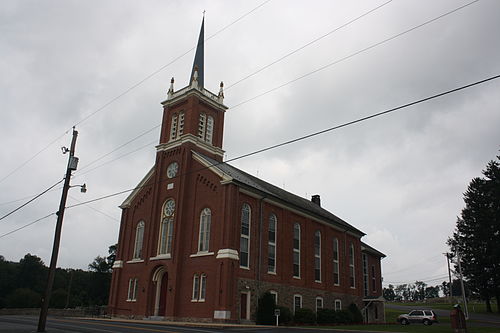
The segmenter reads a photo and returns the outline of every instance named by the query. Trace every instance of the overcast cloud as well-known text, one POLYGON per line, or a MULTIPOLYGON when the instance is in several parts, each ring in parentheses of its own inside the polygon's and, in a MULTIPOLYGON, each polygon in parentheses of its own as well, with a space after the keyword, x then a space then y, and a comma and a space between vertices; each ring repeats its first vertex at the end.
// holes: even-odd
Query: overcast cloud
MULTIPOLYGON (((271 0, 225 30, 217 32, 265 1, 1 1, 0 6, 0 90, 1 114, 0 215, 5 214, 64 177, 68 155, 62 155, 59 147, 71 144, 71 125, 78 124, 77 155, 81 162, 71 184, 87 184, 88 192, 84 194, 72 188, 67 206, 134 187, 153 164, 159 133, 158 128, 94 163, 92 162, 161 122, 162 106, 172 76, 177 90, 187 85, 194 54, 193 50, 86 120, 82 120, 140 81, 195 46, 201 22, 202 10, 206 10, 205 35, 212 36, 205 44, 205 88, 217 93, 220 80, 226 84, 225 103, 228 107, 225 123, 224 147, 228 160, 246 153, 362 117, 482 79, 500 74, 500 1, 482 0, 408 33, 246 103, 240 103, 468 3, 464 1, 440 0, 431 2, 396 0, 240 83, 232 85, 249 74, 387 1, 309 1, 271 0), (22 167, 18 168, 58 137, 59 139, 22 167)), ((423 280, 432 285, 446 281, 446 240, 451 234, 463 204, 462 195, 472 177, 479 176, 486 163, 500 153, 500 79, 400 111, 267 152, 232 162, 235 166, 305 198, 320 193, 322 206, 367 233, 363 240, 388 255, 383 262, 384 284, 423 280)), ((96 255, 106 255, 108 246, 117 242, 120 214, 119 206, 126 194, 66 210, 58 266, 86 269, 96 255)), ((15 262, 29 252, 49 263, 56 217, 51 217, 0 239, 0 255, 15 262)), ((57 210, 61 188, 57 188, 0 222, 0 236, 57 210)))

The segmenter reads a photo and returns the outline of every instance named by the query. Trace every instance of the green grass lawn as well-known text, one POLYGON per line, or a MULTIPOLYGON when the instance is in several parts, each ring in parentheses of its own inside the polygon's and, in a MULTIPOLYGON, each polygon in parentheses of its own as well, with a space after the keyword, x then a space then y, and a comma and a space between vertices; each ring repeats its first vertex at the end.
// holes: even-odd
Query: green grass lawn
MULTIPOLYGON (((348 330, 369 331, 392 332, 406 332, 411 333, 415 332, 436 333, 448 333, 452 332, 451 326, 449 322, 448 323, 440 322, 441 323, 430 325, 432 326, 426 326, 422 324, 413 324, 404 326, 396 324, 374 325, 351 325, 339 326, 323 327, 321 328, 342 329, 348 330)), ((498 333, 498 328, 492 327, 468 327, 467 330, 468 333, 498 333)))
MULTIPOLYGON (((438 316, 439 323, 428 326, 421 324, 412 324, 404 326, 396 323, 397 316, 405 312, 400 310, 386 308, 386 322, 390 324, 351 325, 333 326, 326 326, 321 328, 341 329, 350 330, 369 331, 392 332, 406 332, 411 333, 415 332, 436 333, 452 333, 450 319, 446 316, 438 316)), ((498 327, 469 327, 467 329, 467 333, 498 333, 499 331, 498 327)), ((433 308, 447 309, 451 308, 450 304, 441 304, 443 307, 434 306, 437 304, 428 305, 430 304, 416 304, 412 303, 411 306, 429 306, 433 308)), ((408 303, 404 303, 400 305, 408 305, 408 303)))

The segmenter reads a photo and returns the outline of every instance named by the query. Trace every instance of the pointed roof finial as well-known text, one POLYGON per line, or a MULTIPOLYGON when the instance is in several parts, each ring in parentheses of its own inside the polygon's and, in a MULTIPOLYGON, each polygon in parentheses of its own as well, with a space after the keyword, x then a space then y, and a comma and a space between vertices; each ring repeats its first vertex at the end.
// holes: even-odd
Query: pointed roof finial
POLYGON ((202 23, 198 40, 194 61, 191 74, 190 82, 192 82, 196 67, 198 74, 197 80, 199 89, 204 87, 204 18, 205 10, 203 16, 202 23))
POLYGON ((172 96, 174 92, 174 76, 173 78, 172 76, 171 81, 170 87, 167 93, 167 99, 170 99, 172 96))
POLYGON ((223 82, 221 81, 220 85, 220 89, 218 95, 218 99, 220 103, 222 103, 224 98, 223 86, 224 86, 223 82))

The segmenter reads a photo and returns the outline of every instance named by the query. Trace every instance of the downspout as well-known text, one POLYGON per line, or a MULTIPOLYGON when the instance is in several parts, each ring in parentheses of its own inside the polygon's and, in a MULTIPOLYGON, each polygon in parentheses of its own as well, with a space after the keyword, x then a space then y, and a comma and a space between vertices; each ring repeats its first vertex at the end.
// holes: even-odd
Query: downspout
POLYGON ((263 201, 266 197, 264 196, 259 199, 259 231, 258 229, 259 236, 258 257, 257 275, 258 287, 259 296, 260 294, 261 271, 262 261, 262 242, 263 242, 262 238, 263 232, 262 233, 263 227, 263 201))

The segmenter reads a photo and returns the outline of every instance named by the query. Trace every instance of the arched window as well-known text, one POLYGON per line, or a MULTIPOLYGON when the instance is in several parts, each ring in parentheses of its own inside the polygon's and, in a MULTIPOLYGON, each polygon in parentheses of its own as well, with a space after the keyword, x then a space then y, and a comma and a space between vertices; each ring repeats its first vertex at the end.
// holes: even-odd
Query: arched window
POLYGON ((293 277, 300 278, 300 245, 301 231, 299 222, 294 224, 293 243, 293 277))
POLYGON ((170 199, 165 202, 162 211, 162 216, 160 228, 160 238, 158 250, 158 254, 161 255, 170 254, 171 252, 173 232, 173 227, 175 208, 175 200, 170 199))
POLYGON ((198 249, 199 252, 208 252, 209 250, 210 231, 211 223, 211 210, 208 208, 204 208, 200 216, 199 240, 198 249))
POLYGON ((200 113, 199 118, 198 137, 202 139, 203 140, 205 140, 206 126, 206 114, 204 113, 200 113))
POLYGON ((323 298, 321 297, 316 297, 316 312, 317 314, 318 310, 323 309, 323 298))
POLYGON ((354 250, 354 246, 351 242, 349 249, 349 276, 350 286, 351 288, 355 288, 355 262, 354 257, 355 255, 354 250))
POLYGON ((200 278, 200 296, 199 301, 205 301, 206 293, 206 284, 207 278, 206 274, 203 273, 200 278))
POLYGON ((179 114, 175 113, 172 115, 171 122, 170 137, 170 141, 178 139, 183 133, 184 123, 184 113, 182 110, 179 114))
POLYGON ((339 243, 338 238, 334 238, 333 241, 333 281, 334 285, 340 285, 339 265, 339 243))
POLYGON ((193 286, 192 297, 192 301, 198 301, 199 297, 199 291, 200 293, 199 284, 199 276, 198 274, 194 274, 193 279, 193 286))
POLYGON ((314 271, 315 277, 315 281, 317 282, 321 282, 321 233, 320 231, 316 231, 314 235, 314 265, 315 269, 314 271))
POLYGON ((193 279, 192 302, 203 302, 205 301, 206 293, 206 286, 207 276, 204 272, 200 275, 198 274, 194 274, 193 279))
POLYGON ((142 258, 142 254, 143 240, 145 223, 141 220, 137 225, 136 229, 134 247, 133 259, 140 259, 142 258))
POLYGON ((363 253, 362 255, 362 259, 363 277, 363 284, 364 296, 368 296, 369 294, 369 284, 368 265, 368 257, 367 255, 363 253))
POLYGON ((210 144, 212 144, 213 133, 214 125, 214 120, 212 116, 208 116, 204 113, 200 113, 199 120, 198 133, 198 137, 204 141, 210 144))
POLYGON ((177 138, 178 120, 178 115, 175 113, 174 113, 171 118, 171 122, 170 137, 170 141, 174 140, 177 138))
POLYGON ((208 115, 207 122, 207 126, 205 140, 207 143, 212 144, 213 133, 214 125, 214 121, 213 117, 209 116, 208 115))
POLYGON ((302 296, 300 294, 296 294, 297 295, 294 295, 293 311, 295 314, 296 310, 303 308, 302 307, 302 296))
POLYGON ((250 254, 249 250, 250 244, 251 210, 249 205, 245 203, 242 207, 241 214, 241 224, 240 247, 240 267, 249 268, 249 254, 250 254))
POLYGON ((276 244, 277 218, 275 214, 271 214, 269 217, 268 238, 268 272, 271 273, 276 273, 276 244))
POLYGON ((334 302, 334 307, 335 311, 339 311, 342 310, 341 300, 340 299, 336 299, 334 302))

